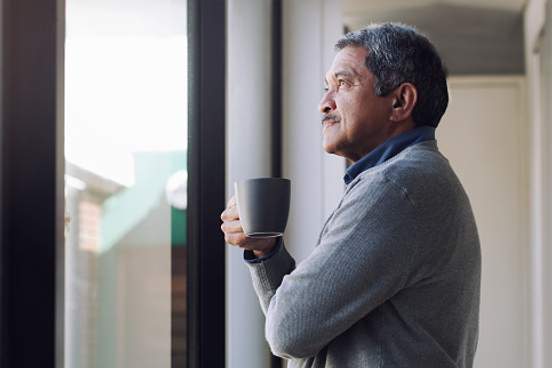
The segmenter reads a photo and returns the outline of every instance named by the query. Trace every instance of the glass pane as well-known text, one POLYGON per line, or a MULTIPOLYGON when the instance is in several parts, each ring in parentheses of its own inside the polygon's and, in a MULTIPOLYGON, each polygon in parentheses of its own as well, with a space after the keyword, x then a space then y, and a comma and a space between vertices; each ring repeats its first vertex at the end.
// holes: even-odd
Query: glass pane
POLYGON ((135 1, 125 0, 66 0, 65 118, 65 187, 67 222, 66 228, 65 301, 65 366, 69 368, 169 368, 172 363, 184 368, 186 357, 186 201, 187 187, 186 153, 187 147, 187 69, 186 0, 135 1))

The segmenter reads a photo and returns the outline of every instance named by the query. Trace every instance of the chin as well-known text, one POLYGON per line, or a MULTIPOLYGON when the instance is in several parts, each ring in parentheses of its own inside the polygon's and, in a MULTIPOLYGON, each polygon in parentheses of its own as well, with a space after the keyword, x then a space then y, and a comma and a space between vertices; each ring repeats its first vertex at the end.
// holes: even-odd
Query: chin
POLYGON ((345 157, 339 149, 335 144, 324 143, 323 145, 323 149, 324 149, 326 153, 335 155, 345 157))
POLYGON ((336 151, 336 146, 333 144, 327 142, 323 142, 323 148, 325 151, 326 152, 330 154, 334 154, 336 151))
POLYGON ((334 147, 329 146, 329 147, 325 145, 323 145, 323 148, 326 153, 332 154, 336 151, 332 148, 334 147))
POLYGON ((323 148, 327 153, 345 157, 343 154, 344 149, 348 146, 347 141, 341 134, 335 134, 335 132, 327 132, 323 137, 322 144, 323 148))

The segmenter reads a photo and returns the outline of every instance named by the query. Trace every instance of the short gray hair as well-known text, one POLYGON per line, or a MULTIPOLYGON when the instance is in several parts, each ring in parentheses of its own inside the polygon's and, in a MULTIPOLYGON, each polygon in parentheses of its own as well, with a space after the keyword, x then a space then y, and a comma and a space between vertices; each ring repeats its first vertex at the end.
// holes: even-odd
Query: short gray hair
POLYGON ((448 96, 446 79, 447 72, 436 50, 427 37, 420 33, 413 27, 398 23, 384 23, 380 24, 373 24, 358 31, 348 33, 335 44, 337 51, 349 46, 365 48, 368 52, 365 63, 370 72, 375 76, 374 91, 377 96, 385 96, 405 82, 411 83, 416 87, 418 94, 418 100, 413 110, 412 116, 416 126, 437 126, 448 105, 448 96))

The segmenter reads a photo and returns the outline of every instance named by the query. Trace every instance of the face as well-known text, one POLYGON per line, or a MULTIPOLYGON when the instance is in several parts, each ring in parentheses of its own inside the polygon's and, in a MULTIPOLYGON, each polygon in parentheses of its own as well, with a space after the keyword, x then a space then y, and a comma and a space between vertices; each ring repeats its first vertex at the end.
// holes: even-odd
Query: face
POLYGON ((319 109, 322 114, 323 134, 323 146, 326 151, 356 161, 379 145, 384 142, 388 135, 389 119, 391 107, 390 97, 382 97, 374 95, 374 77, 364 63, 368 52, 364 48, 352 47, 346 47, 337 53, 330 69, 325 76, 326 91, 320 103, 319 109))

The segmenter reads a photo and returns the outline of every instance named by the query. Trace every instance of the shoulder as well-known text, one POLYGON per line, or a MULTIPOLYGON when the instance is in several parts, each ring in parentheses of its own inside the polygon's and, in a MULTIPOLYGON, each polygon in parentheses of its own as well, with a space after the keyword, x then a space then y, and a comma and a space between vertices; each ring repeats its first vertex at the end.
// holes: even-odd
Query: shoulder
POLYGON ((374 188, 374 183, 391 186, 410 202, 416 206, 422 203, 426 205, 433 203, 437 204, 443 200, 451 201, 457 199, 464 199, 465 193, 459 180, 448 161, 438 149, 435 141, 427 141, 409 147, 387 162, 359 175, 359 187, 367 186, 374 188))

